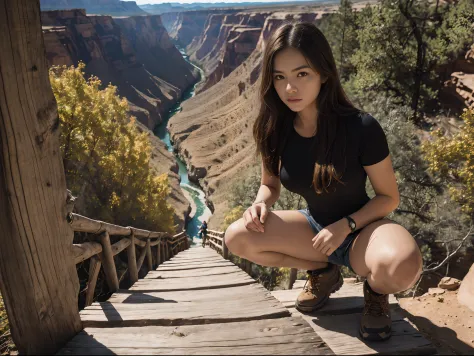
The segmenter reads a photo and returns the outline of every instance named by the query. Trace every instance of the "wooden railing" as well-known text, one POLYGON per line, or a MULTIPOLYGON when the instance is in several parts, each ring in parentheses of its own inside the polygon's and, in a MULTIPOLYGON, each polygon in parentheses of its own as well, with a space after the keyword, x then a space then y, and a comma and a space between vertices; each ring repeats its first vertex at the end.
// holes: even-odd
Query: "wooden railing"
POLYGON ((173 236, 165 232, 155 232, 129 227, 124 227, 95 220, 76 214, 70 213, 67 220, 75 232, 85 232, 93 234, 92 241, 79 244, 73 244, 73 254, 76 265, 90 258, 88 283, 86 293, 86 306, 92 305, 94 293, 100 268, 103 267, 107 283, 111 292, 119 290, 119 281, 114 260, 114 256, 127 249, 129 279, 132 284, 138 280, 138 273, 146 258, 146 266, 149 271, 158 265, 168 260, 179 252, 189 248, 189 241, 185 231, 173 236), (124 236, 119 241, 112 244, 110 240, 110 236, 124 236), (136 246, 140 249, 137 260, 136 246))
MULTIPOLYGON (((229 252, 227 247, 225 244, 224 235, 226 233, 212 230, 207 230, 207 235, 206 244, 215 250, 220 254, 226 259, 229 259, 229 252)), ((241 258, 241 263, 240 268, 250 275, 252 270, 252 262, 248 260, 241 258)), ((290 273, 289 280, 288 289, 292 289, 292 288, 297 276, 297 268, 291 268, 290 273)))

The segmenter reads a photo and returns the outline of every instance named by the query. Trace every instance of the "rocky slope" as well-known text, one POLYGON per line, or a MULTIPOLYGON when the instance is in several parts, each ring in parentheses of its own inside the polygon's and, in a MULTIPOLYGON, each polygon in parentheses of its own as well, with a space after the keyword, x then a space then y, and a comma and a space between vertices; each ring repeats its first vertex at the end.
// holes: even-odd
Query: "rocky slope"
POLYGON ((141 123, 140 130, 148 130, 153 148, 153 156, 152 165, 158 173, 168 172, 172 193, 168 201, 176 210, 175 222, 182 229, 185 218, 189 212, 189 205, 179 186, 178 168, 173 155, 167 151, 163 143, 147 129, 161 122, 161 117, 181 96, 182 92, 196 81, 198 75, 191 65, 185 62, 179 52, 171 43, 166 31, 162 25, 159 16, 132 17, 114 20, 111 16, 86 16, 84 10, 43 11, 42 16, 43 30, 47 57, 50 65, 57 64, 71 65, 83 61, 86 65, 86 74, 96 75, 105 84, 110 82, 118 87, 119 95, 126 97, 130 103, 131 111, 141 123))
POLYGON ((135 1, 104 0, 41 0, 40 3, 42 11, 50 10, 73 9, 78 8, 85 9, 90 14, 100 14, 116 16, 122 16, 145 15, 145 11, 138 7, 135 1))
POLYGON ((190 178, 196 181, 202 180, 202 185, 214 210, 214 214, 210 221, 210 226, 218 230, 224 218, 224 214, 228 211, 227 202, 229 192, 234 183, 245 174, 250 167, 259 163, 254 154, 255 148, 252 136, 252 126, 258 110, 257 90, 261 61, 261 46, 270 32, 268 28, 281 23, 288 14, 296 19, 313 16, 314 19, 317 14, 297 13, 276 13, 267 17, 261 29, 257 40, 253 39, 256 50, 251 53, 246 60, 226 77, 205 91, 183 103, 183 110, 170 120, 169 129, 178 150, 188 163, 190 178))
POLYGON ((167 13, 162 15, 163 23, 169 34, 180 46, 185 47, 193 41, 194 37, 200 35, 203 30, 209 15, 214 14, 222 13, 222 10, 204 10, 200 11, 190 11, 167 13))
POLYGON ((98 76, 104 84, 109 82, 118 87, 119 94, 127 98, 135 116, 149 128, 153 128, 162 121, 162 115, 167 113, 169 109, 181 96, 182 92, 197 80, 198 74, 180 55, 178 50, 170 43, 168 36, 157 15, 149 17, 133 17, 116 20, 109 16, 87 16, 83 10, 42 11, 42 22, 44 26, 46 52, 50 65, 82 61, 86 64, 86 73, 98 76))

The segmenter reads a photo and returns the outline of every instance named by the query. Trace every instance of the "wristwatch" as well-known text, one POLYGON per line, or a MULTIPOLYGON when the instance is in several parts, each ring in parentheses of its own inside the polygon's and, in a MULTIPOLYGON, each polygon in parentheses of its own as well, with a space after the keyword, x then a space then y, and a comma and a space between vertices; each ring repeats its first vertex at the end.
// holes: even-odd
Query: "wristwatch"
POLYGON ((348 224, 351 230, 351 232, 354 232, 356 229, 356 223, 350 216, 346 216, 344 217, 348 220, 348 224))

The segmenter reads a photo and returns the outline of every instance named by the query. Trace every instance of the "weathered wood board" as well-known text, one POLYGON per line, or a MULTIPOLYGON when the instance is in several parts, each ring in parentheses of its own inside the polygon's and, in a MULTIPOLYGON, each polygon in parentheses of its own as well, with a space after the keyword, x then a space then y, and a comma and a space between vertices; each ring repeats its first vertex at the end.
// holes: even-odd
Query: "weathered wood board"
POLYGON ((437 351, 430 341, 426 340, 412 324, 401 316, 397 311, 399 307, 397 299, 391 294, 389 299, 392 315, 392 336, 389 340, 382 342, 367 342, 362 340, 358 333, 360 325, 361 312, 364 306, 363 289, 363 283, 356 283, 350 279, 346 279, 343 287, 337 292, 331 295, 330 299, 324 307, 311 313, 302 313, 294 308, 296 298, 303 288, 305 281, 299 280, 294 283, 295 289, 270 292, 290 310, 293 316, 301 316, 312 326, 315 331, 327 344, 335 354, 341 355, 366 354, 432 354, 437 351))
POLYGON ((332 355, 333 353, 315 333, 311 327, 299 317, 284 317, 279 319, 269 319, 237 323, 233 322, 222 324, 199 325, 170 327, 162 326, 103 328, 87 328, 70 341, 59 354, 64 355, 95 354, 101 355, 128 354, 207 355, 225 355, 229 354, 244 355, 266 354, 271 355, 332 355))

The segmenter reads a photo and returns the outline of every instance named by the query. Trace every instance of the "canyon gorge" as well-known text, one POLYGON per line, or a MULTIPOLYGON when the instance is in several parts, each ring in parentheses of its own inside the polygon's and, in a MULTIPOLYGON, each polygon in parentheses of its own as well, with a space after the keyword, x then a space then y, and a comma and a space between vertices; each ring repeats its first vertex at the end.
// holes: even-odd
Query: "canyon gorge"
MULTIPOLYGON (((180 111, 170 119, 168 127, 175 148, 187 164, 190 180, 200 185, 206 194, 208 205, 214 213, 210 222, 210 228, 219 229, 228 210, 227 203, 231 186, 257 163, 252 135, 252 126, 258 110, 258 85, 263 46, 270 33, 283 22, 290 19, 319 23, 324 17, 337 10, 337 5, 312 6, 306 5, 257 10, 213 9, 173 12, 155 15, 119 17, 89 15, 83 10, 60 10, 43 12, 42 17, 47 56, 50 64, 75 64, 80 60, 86 63, 87 74, 94 74, 104 82, 118 86, 119 94, 128 98, 132 114, 137 117, 143 130, 153 130, 186 90, 199 81, 199 72, 184 59, 175 44, 183 48, 190 61, 200 67, 206 75, 196 88, 197 95, 185 101, 180 111)), ((474 75, 474 50, 472 49, 446 68, 446 86, 442 95, 457 109, 473 105, 474 75)), ((173 189, 171 203, 182 215, 189 208, 178 185, 177 168, 171 153, 157 140, 154 155, 157 159, 156 168, 160 173, 169 171, 173 189)), ((357 10, 366 4, 362 2, 354 5, 357 10)))

